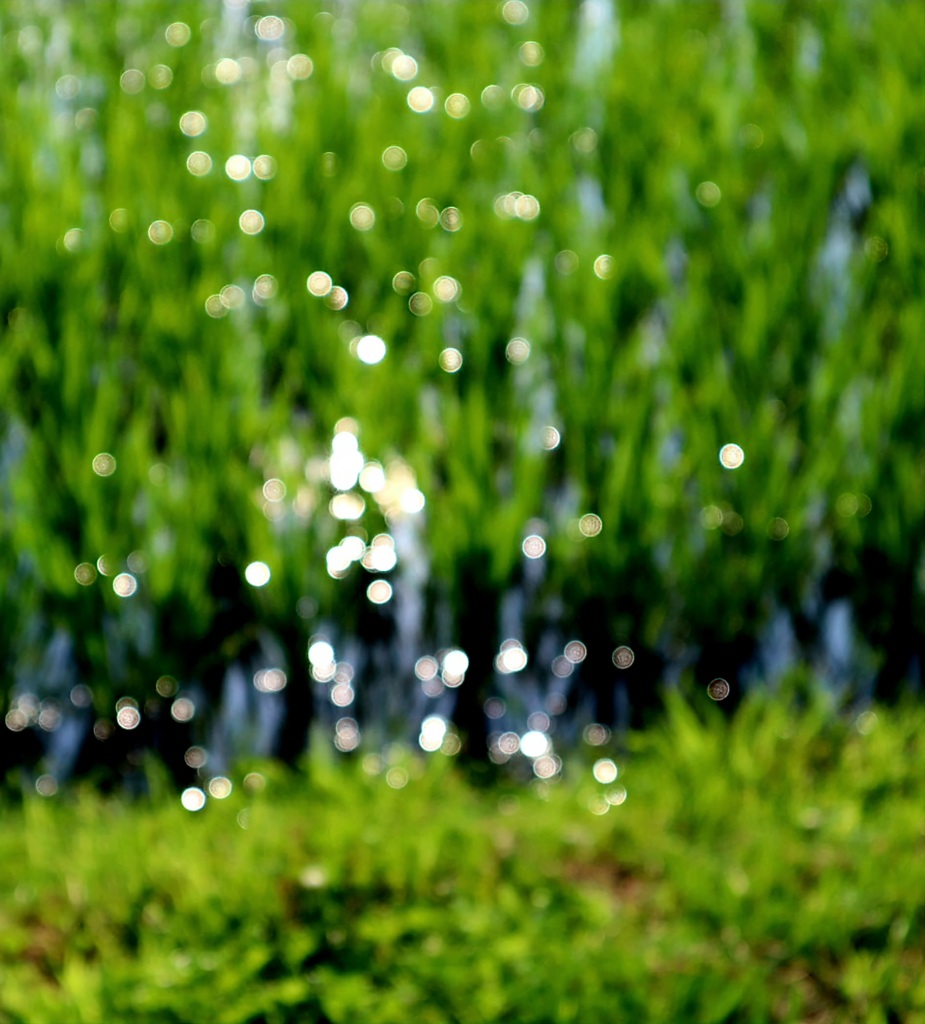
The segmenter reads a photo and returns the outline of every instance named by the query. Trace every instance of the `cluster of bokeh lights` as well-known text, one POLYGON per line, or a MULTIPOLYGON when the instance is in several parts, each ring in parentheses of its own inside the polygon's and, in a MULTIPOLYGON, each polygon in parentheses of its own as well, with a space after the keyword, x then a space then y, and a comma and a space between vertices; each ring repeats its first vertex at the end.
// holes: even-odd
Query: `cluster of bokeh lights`
MULTIPOLYGON (((359 567, 372 575, 364 591, 373 606, 392 601, 396 586, 385 576, 400 566, 395 538, 387 531, 370 536, 359 526, 369 506, 383 513, 389 529, 397 516, 419 514, 427 503, 409 467, 397 460, 387 466, 363 456, 355 422, 335 431, 324 471, 332 492, 327 508, 343 535, 325 551, 327 575, 340 580, 359 567)), ((546 712, 533 711, 522 734, 510 730, 490 735, 489 756, 498 763, 526 758, 538 779, 552 778, 563 768, 552 741, 555 723, 546 712)), ((392 287, 415 317, 453 313, 463 293, 457 277, 435 271, 436 259, 423 261, 419 276, 401 269, 392 277, 392 287)), ((239 194, 252 195, 277 174, 277 160, 269 154, 215 154, 199 148, 186 156, 186 168, 195 178, 210 175, 218 164, 229 181, 243 184, 239 194)), ((414 83, 429 73, 417 58, 393 46, 373 57, 373 63, 402 86, 389 85, 414 114, 430 114, 444 95, 442 88, 414 83)), ((332 706, 350 708, 356 697, 353 666, 337 659, 332 642, 318 635, 309 642, 307 654, 312 680, 325 686, 332 706)), ((436 699, 465 683, 470 658, 460 646, 417 657, 413 671, 425 695, 436 699)), ((277 297, 279 285, 273 274, 262 274, 245 287, 231 281, 205 300, 205 311, 216 320, 245 307, 249 297, 259 307, 277 297)), ((100 576, 111 577, 114 594, 125 599, 137 593, 144 558, 135 566, 108 555, 77 564, 73 578, 82 587, 90 587, 100 576)), ((492 111, 512 103, 527 115, 541 111, 547 99, 540 84, 518 81, 509 91, 491 83, 480 92, 483 106, 492 111)), ((340 334, 354 359, 364 366, 375 367, 389 356, 389 344, 375 330, 385 331, 381 321, 369 320, 365 331, 350 320, 354 334, 340 334)), ((5 719, 13 732, 35 724, 49 732, 58 727, 61 716, 56 706, 26 698, 15 700, 5 719)), ((422 720, 417 745, 425 752, 457 753, 461 744, 450 719, 434 712, 422 720)), ((506 684, 498 676, 532 675, 537 669, 520 639, 507 638, 494 656, 495 684, 506 684)), ((542 213, 539 199, 516 189, 494 197, 494 215, 505 221, 534 222, 542 213)), ((395 212, 377 199, 378 213, 370 201, 355 201, 346 213, 351 228, 375 241, 395 212)), ((460 210, 425 197, 417 201, 413 212, 423 226, 456 233, 464 224, 460 210)), ((230 87, 253 78, 254 59, 220 57, 204 71, 204 81, 230 87)), ((165 65, 155 65, 146 73, 132 67, 121 73, 120 88, 127 96, 170 86, 174 73, 165 65)), ((348 306, 349 296, 326 269, 309 272, 305 290, 336 312, 348 306)), ((272 80, 305 81, 316 69, 309 55, 273 49, 272 80)), ((181 805, 191 812, 203 810, 209 798, 225 799, 233 788, 225 776, 215 776, 182 792, 181 805)), ((130 732, 142 724, 144 708, 132 697, 122 697, 116 704, 115 723, 100 718, 93 732, 101 740, 117 727, 130 732)), ((175 723, 191 723, 197 706, 168 676, 156 683, 175 723)), ((743 517, 726 503, 705 506, 700 517, 704 528, 734 535, 743 530, 743 517)), ((567 680, 588 657, 582 640, 569 640, 548 667, 554 679, 567 680)), ((282 519, 288 489, 280 469, 280 476, 268 476, 260 487, 267 519, 282 519)), ((531 519, 520 546, 527 565, 547 556, 546 523, 531 519)), ((278 44, 293 27, 275 14, 249 19, 257 41, 278 44)), ((165 246, 186 231, 183 224, 158 218, 140 228, 154 246, 165 246)), ((289 683, 283 667, 265 667, 253 673, 253 685, 259 693, 279 694, 289 683)), ((209 119, 202 110, 185 111, 176 123, 185 139, 211 138, 209 119)), ((362 737, 356 718, 337 718, 333 743, 342 752, 356 751, 362 737)), ((409 150, 396 142, 382 149, 381 164, 399 183, 409 163, 409 150)), ((586 512, 568 523, 571 539, 596 538, 605 525, 598 512, 586 512)), ((531 20, 530 8, 521 0, 507 0, 497 9, 502 22, 516 29, 531 20)), ((842 520, 867 514, 871 503, 865 495, 842 494, 834 506, 842 520)), ((533 351, 530 340, 517 336, 505 343, 504 357, 514 368, 527 365, 533 351)), ((273 575, 268 562, 254 559, 244 566, 244 580, 256 590, 269 586, 273 575)), ((445 374, 458 374, 465 362, 461 348, 448 344, 441 348, 436 363, 445 374)), ((703 180, 693 189, 696 202, 707 211, 719 205, 723 195, 717 183, 703 180)), ((546 56, 541 43, 527 40, 517 45, 518 60, 526 68, 540 67, 546 56)), ((597 135, 591 127, 574 130, 569 141, 579 159, 597 149, 597 135)), ((245 235, 259 235, 267 226, 263 212, 250 207, 238 214, 238 226, 245 235)), ((618 779, 618 766, 610 757, 600 757, 591 767, 595 783, 610 787, 618 779)), ((447 116, 458 121, 469 116, 472 105, 465 94, 453 91, 442 102, 447 116)), ((719 465, 732 472, 742 467, 746 455, 738 443, 726 443, 719 449, 719 465)), ((604 282, 618 275, 619 258, 602 252, 592 262, 594 276, 604 282)), ((620 787, 595 796, 590 806, 596 814, 625 801, 626 790, 620 787)), ((602 747, 611 741, 610 727, 592 722, 581 733, 588 746, 602 747)), ((188 45, 193 32, 185 22, 172 22, 164 37, 174 49, 188 45)), ((189 227, 190 237, 200 246, 213 243, 216 225, 202 218, 189 227)), ((96 477, 112 477, 118 466, 111 452, 99 452, 91 461, 96 477)), ((577 272, 580 257, 570 249, 555 256, 555 268, 562 277, 577 272)), ((635 652, 624 643, 612 650, 611 663, 622 672, 634 666, 635 652)), ((73 99, 82 87, 78 78, 66 74, 54 86, 60 99, 73 99)), ((503 699, 492 696, 483 704, 487 718, 500 721, 511 712, 503 699)), ((889 250, 884 240, 871 236, 864 246, 868 260, 884 260, 889 250)), ((563 443, 558 427, 542 427, 541 448, 552 453, 563 443)), ((782 541, 790 532, 788 521, 776 516, 766 524, 769 538, 782 541)), ((705 688, 712 701, 724 700, 732 690, 726 679, 716 678, 705 688)), ((409 771, 393 764, 385 774, 389 786, 398 790, 408 783, 409 771)), ((764 140, 760 127, 746 124, 740 140, 747 148, 758 148, 764 140)), ((64 234, 64 249, 75 253, 85 245, 83 231, 73 227, 64 234)), ((186 765, 200 772, 208 761, 202 747, 187 749, 186 765)), ((127 231, 132 218, 121 208, 109 216, 113 232, 127 231)), ((53 776, 45 774, 35 784, 43 796, 58 791, 53 776)), ((326 152, 323 173, 335 173, 338 157, 326 152)), ((541 342, 532 364, 510 376, 528 376, 543 352, 541 342)), ((567 700, 555 692, 557 712, 565 711, 567 700)), ((402 341, 397 331, 389 334, 401 353, 402 341)), ((533 573, 544 573, 542 564, 530 567, 533 573)))

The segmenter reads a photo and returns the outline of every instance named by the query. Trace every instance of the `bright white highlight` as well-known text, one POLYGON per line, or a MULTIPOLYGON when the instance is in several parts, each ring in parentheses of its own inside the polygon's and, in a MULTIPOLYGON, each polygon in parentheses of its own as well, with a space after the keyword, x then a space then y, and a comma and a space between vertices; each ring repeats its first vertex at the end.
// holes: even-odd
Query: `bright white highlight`
POLYGON ((365 335, 358 340, 356 350, 357 357, 363 362, 368 365, 373 365, 379 363, 384 359, 387 350, 386 345, 382 338, 375 335, 365 335))
POLYGON ((315 641, 308 647, 308 658, 310 663, 316 667, 324 667, 330 664, 334 661, 334 650, 330 643, 323 641, 315 641))
POLYGON ((548 752, 550 744, 549 739, 545 733, 536 730, 532 730, 525 733, 520 739, 520 750, 526 757, 535 758, 542 756, 548 752))
POLYGON ((444 656, 443 663, 443 671, 452 676, 461 676, 466 672, 469 666, 469 660, 466 654, 462 650, 456 649, 452 649, 444 656))
POLYGON ((184 790, 181 796, 181 802, 183 807, 187 810, 193 812, 201 810, 205 806, 206 800, 206 796, 203 790, 197 787, 191 787, 184 790))
POLYGON ((271 572, 266 563, 260 561, 256 561, 249 564, 245 570, 245 579, 251 586, 258 587, 263 587, 268 583, 271 577, 271 572))

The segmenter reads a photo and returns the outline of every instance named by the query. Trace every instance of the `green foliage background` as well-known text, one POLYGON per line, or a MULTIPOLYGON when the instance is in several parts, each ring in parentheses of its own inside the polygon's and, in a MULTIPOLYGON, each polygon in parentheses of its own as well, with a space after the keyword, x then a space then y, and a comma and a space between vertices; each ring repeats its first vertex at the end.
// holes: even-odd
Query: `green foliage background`
MULTIPOLYGON (((326 12, 317 4, 97 3, 6 3, 0 15, 2 130, 0 265, 3 516, 0 520, 0 650, 4 684, 40 675, 38 653, 58 628, 72 636, 78 676, 92 684, 100 713, 121 693, 147 698, 162 671, 186 681, 214 677, 265 628, 282 638, 295 682, 304 682, 304 642, 320 622, 359 632, 370 626, 357 578, 330 580, 323 554, 345 529, 327 514, 328 486, 305 478, 306 460, 326 457, 335 422, 354 416, 367 458, 405 460, 428 500, 420 526, 427 560, 427 639, 468 649, 473 670, 456 711, 464 728, 475 732, 497 645, 500 598, 522 575, 521 540, 530 519, 547 523, 545 575, 529 606, 528 644, 552 624, 588 642, 591 685, 602 690, 615 640, 632 643, 649 688, 665 662, 690 646, 704 663, 741 666, 776 607, 803 616, 834 571, 890 693, 922 644, 925 463, 923 459, 923 66, 925 15, 916 3, 619 3, 614 22, 593 23, 594 5, 533 3, 523 24, 508 24, 496 3, 356 4, 326 12), (107 553, 119 561, 142 550, 149 566, 133 599, 120 600, 103 579, 81 588, 73 567, 107 553), (210 294, 268 273, 278 280, 277 298, 210 319, 203 306, 210 294), (439 273, 459 279, 462 299, 416 317, 391 282, 404 269, 426 293, 439 273), (230 154, 272 154, 279 168, 272 181, 233 182, 222 171, 230 154), (494 197, 515 190, 537 196, 542 212, 531 222, 498 218, 494 197), (306 275, 321 268, 350 293, 340 314, 306 293, 306 275), (285 481, 290 501, 282 522, 269 522, 255 497, 269 476, 285 481), (375 331, 389 344, 384 363, 366 367, 349 350, 351 331, 375 331), (462 212, 458 233, 427 226, 414 212, 421 198, 462 212), (396 45, 419 61, 415 83, 399 82, 383 69, 381 53, 396 45), (310 79, 291 82, 268 65, 300 50, 315 62, 310 79), (253 558, 271 565, 272 583, 259 591, 240 584, 239 570, 253 558), (281 43, 259 42, 252 27, 264 13, 289 18, 281 43), (222 56, 245 60, 241 82, 221 87, 210 70, 222 56), (435 110, 416 115, 405 102, 410 84, 434 88, 435 110), (542 89, 543 107, 526 112, 508 97, 524 81, 542 89), (716 453, 729 440, 746 450, 742 470, 724 472, 716 453), (177 127, 188 109, 207 115, 207 133, 188 140, 177 127), (354 231, 348 211, 362 200, 378 213, 372 231, 354 231), (523 366, 504 360, 506 341, 522 334, 533 347, 523 366), (212 174, 196 179, 184 166, 194 148, 212 154, 212 174), (265 214, 266 230, 250 238, 236 224, 248 207, 265 214), (453 91, 470 97, 470 115, 453 121, 441 103, 453 91), (168 46, 165 27, 181 18, 193 28, 187 46, 168 46), (573 525, 587 511, 603 517, 601 535, 585 540, 573 525), (102 480, 90 468, 97 451, 114 453, 118 472, 102 480), (391 173, 380 158, 388 144, 407 150, 407 168, 391 173), (463 352, 462 370, 445 374, 437 356, 449 344, 463 352), (146 233, 157 218, 173 224, 173 241, 156 247, 146 233), (119 88, 124 69, 142 69, 149 81, 137 94, 119 88), (518 56, 524 41, 540 42, 546 60, 530 68, 518 56), (722 199, 710 208, 696 200, 699 183, 715 182, 722 199), (195 243, 189 226, 204 218, 215 224, 213 241, 195 243), (713 505, 731 529, 705 529, 702 510, 713 505), (612 275, 601 280, 592 265, 602 252, 612 256, 612 275), (545 425, 561 430, 560 449, 542 449, 545 425), (173 70, 170 87, 155 90, 156 64, 173 70), (502 89, 497 109, 479 100, 491 82, 502 89), (77 76, 76 96, 55 92, 62 75, 77 76), (563 249, 578 256, 574 273, 556 270, 563 249), (869 205, 852 197, 854 179, 869 182, 869 205), (768 536, 777 516, 790 526, 785 540, 768 536), (294 609, 307 596, 318 612, 303 620, 294 609), (109 227, 115 209, 125 209, 124 231, 109 227), (217 582, 217 558, 235 570, 217 582)), ((362 524, 370 537, 386 525, 372 500, 362 524)))

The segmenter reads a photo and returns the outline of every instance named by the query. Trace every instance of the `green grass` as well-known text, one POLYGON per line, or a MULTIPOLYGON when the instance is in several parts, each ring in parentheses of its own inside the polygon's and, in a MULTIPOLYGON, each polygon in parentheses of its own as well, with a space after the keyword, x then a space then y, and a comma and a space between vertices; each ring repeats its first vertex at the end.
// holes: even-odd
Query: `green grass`
POLYGON ((921 1024, 925 1019, 925 835, 920 793, 925 764, 925 711, 911 705, 841 718, 819 703, 803 707, 783 698, 748 700, 734 720, 674 698, 661 728, 626 737, 625 749, 589 748, 568 758, 563 779, 553 784, 471 786, 439 753, 425 762, 394 747, 381 764, 327 761, 320 747, 299 776, 263 764, 264 790, 246 790, 237 774, 232 796, 189 814, 172 794, 129 805, 76 788, 4 810, 0 847, 0 1022, 63 1022, 396 1022, 735 1022, 792 1021, 921 1024), (612 755, 621 772, 611 784, 596 783, 590 765, 612 755))

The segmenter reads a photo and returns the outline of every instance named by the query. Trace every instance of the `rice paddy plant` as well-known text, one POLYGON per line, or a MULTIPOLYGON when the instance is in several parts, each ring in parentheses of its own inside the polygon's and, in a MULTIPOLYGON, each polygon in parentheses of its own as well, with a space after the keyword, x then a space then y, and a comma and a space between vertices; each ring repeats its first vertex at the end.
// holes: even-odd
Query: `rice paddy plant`
POLYGON ((507 597, 521 594, 520 637, 531 654, 530 686, 547 690, 546 638, 580 636, 589 653, 568 701, 612 722, 619 677, 634 708, 652 704, 656 681, 679 664, 736 679, 779 609, 794 617, 802 656, 811 657, 826 602, 847 595, 866 653, 851 670, 853 685, 878 676, 884 696, 898 690, 923 639, 922 238, 920 232, 923 15, 914 4, 475 4, 156 3, 96 3, 93 18, 69 4, 6 4, 0 18, 4 142, 0 183, 2 518, 0 522, 0 645, 6 693, 60 694, 79 682, 92 686, 95 714, 111 717, 116 696, 147 702, 164 674, 218 698, 230 665, 264 663, 276 648, 289 677, 285 753, 301 751, 316 694, 303 653, 310 636, 355 637, 388 655, 363 666, 412 698, 416 657, 459 644, 471 666, 451 714, 480 753, 507 597), (344 553, 394 534, 398 568, 372 575, 344 553), (370 472, 337 488, 334 435, 344 463, 370 472), (631 645, 636 664, 621 675, 610 661, 616 644, 631 645), (416 632, 395 642, 402 607, 417 609, 416 632), (272 573, 266 586, 250 585, 244 569, 259 562, 272 573), (745 453, 738 469, 716 458, 728 442, 745 453), (542 538, 542 557, 524 556, 526 536, 542 538))

